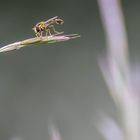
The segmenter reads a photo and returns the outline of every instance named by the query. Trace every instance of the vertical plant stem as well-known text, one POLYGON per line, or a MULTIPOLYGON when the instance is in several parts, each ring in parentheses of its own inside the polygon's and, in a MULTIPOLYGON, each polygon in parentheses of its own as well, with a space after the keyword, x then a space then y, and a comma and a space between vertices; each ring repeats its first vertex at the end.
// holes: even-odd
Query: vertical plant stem
POLYGON ((104 70, 104 68, 101 68, 102 71, 105 76, 104 76, 106 81, 110 81, 107 79, 110 78, 112 83, 107 83, 111 93, 112 97, 117 99, 118 104, 118 108, 121 113, 122 121, 122 128, 123 126, 125 140, 140 140, 139 127, 139 99, 136 97, 132 87, 132 85, 130 85, 130 78, 131 76, 129 67, 128 48, 127 38, 124 24, 124 20, 121 8, 121 5, 120 0, 98 0, 101 16, 102 21, 105 32, 106 41, 107 45, 107 49, 108 65, 109 63, 108 69, 110 73, 106 76, 104 70), (114 92, 111 87, 113 84, 114 92))

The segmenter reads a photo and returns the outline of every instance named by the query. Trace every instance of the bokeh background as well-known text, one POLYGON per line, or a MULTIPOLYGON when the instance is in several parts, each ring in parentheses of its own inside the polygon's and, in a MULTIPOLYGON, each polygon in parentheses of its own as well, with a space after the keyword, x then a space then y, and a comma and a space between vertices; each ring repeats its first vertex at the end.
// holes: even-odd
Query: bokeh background
MULTIPOLYGON (((98 65, 98 57, 105 54, 105 38, 100 18, 97 2, 96 0, 46 0, 20 0, 4 1, 0 0, 0 44, 1 46, 35 36, 31 29, 37 22, 51 18, 56 15, 64 19, 65 23, 63 26, 56 26, 57 30, 63 31, 67 34, 76 33, 80 34, 81 38, 76 39, 65 42, 46 45, 38 45, 30 47, 26 47, 16 51, 0 54, 0 140, 50 140, 48 129, 49 126, 52 122, 59 130, 61 134, 62 140, 88 140, 92 139, 99 140, 103 139, 102 137, 96 128, 96 124, 101 113, 104 112, 119 122, 119 115, 110 95, 109 94, 98 65)), ((122 2, 125 18, 126 28, 128 33, 131 61, 132 63, 139 62, 140 45, 140 39, 139 35, 140 31, 140 18, 139 16, 140 10, 139 6, 140 2, 136 0, 125 0, 122 2)))

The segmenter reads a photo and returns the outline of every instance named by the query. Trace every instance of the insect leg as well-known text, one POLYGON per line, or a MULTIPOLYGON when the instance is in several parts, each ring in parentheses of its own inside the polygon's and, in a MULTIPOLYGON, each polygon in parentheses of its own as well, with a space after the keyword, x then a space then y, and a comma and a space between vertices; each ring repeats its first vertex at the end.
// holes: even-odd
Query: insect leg
POLYGON ((51 33, 49 28, 47 28, 46 31, 46 36, 48 36, 48 33, 50 37, 51 35, 51 33))
POLYGON ((56 31, 54 25, 50 25, 50 28, 52 28, 54 33, 59 34, 61 32, 56 31))
POLYGON ((36 35, 38 37, 42 36, 41 35, 40 32, 37 32, 36 35))
POLYGON ((41 30, 40 34, 40 38, 44 37, 43 36, 43 32, 41 30))

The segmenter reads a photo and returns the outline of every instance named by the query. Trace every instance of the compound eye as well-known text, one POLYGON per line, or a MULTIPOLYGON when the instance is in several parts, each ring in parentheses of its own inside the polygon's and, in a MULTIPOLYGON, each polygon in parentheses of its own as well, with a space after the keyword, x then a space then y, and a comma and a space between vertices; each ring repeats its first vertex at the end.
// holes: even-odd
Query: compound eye
POLYGON ((36 27, 36 32, 39 32, 40 30, 40 28, 38 27, 36 27))

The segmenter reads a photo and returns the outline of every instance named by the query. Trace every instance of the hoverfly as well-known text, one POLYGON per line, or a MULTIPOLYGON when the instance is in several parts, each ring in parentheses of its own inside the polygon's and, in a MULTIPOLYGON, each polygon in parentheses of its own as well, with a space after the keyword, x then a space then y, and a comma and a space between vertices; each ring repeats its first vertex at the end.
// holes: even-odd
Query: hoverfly
POLYGON ((57 34, 58 33, 60 32, 56 31, 53 24, 57 24, 61 25, 65 22, 61 19, 57 17, 59 16, 56 16, 46 21, 43 21, 38 23, 32 28, 35 33, 37 37, 42 37, 45 32, 46 36, 49 34, 50 35, 51 35, 50 28, 52 28, 53 32, 57 34))

